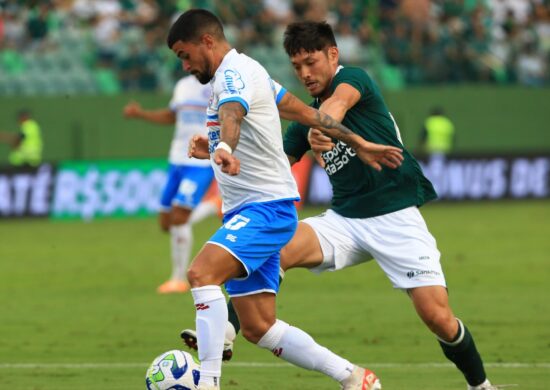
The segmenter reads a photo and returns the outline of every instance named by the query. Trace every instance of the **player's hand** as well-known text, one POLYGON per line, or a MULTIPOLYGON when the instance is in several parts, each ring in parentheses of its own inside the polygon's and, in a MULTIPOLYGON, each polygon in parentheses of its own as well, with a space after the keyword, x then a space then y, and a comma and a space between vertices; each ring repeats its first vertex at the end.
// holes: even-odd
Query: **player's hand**
POLYGON ((142 110, 142 108, 139 103, 135 102, 136 101, 131 101, 124 107, 123 112, 124 116, 127 118, 138 118, 142 110))
POLYGON ((382 166, 386 166, 393 169, 399 168, 404 158, 402 154, 402 149, 396 147, 385 145, 381 145, 364 140, 361 144, 360 147, 355 150, 359 158, 364 162, 378 171, 382 171, 382 166))
POLYGON ((240 170, 240 160, 235 157, 227 151, 223 149, 216 149, 214 155, 214 161, 217 165, 221 165, 221 171, 232 176, 239 174, 240 170))
POLYGON ((188 151, 188 155, 190 158, 205 159, 209 159, 210 155, 208 149, 208 137, 203 135, 195 135, 189 140, 188 151))
POLYGON ((320 166, 324 168, 325 167, 325 163, 321 155, 322 152, 328 151, 332 150, 335 146, 331 138, 325 135, 318 129, 311 128, 308 133, 308 141, 314 154, 315 159, 320 166))

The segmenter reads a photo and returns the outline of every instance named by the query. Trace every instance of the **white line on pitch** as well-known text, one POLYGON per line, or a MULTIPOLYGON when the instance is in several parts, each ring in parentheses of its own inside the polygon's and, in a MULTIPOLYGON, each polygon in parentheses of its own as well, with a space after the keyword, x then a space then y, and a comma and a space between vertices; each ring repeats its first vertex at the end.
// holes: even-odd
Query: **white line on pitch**
MULTIPOLYGON (((0 363, 0 369, 110 369, 133 368, 146 368, 150 363, 0 363)), ((376 363, 372 362, 368 364, 359 364, 377 368, 450 368, 455 367, 450 363, 376 363)), ((485 363, 485 366, 491 368, 535 368, 550 369, 550 362, 533 363, 511 362, 502 362, 500 363, 485 363)), ((252 367, 257 368, 278 368, 293 367, 288 363, 249 362, 234 362, 227 363, 226 367, 248 368, 252 367)))

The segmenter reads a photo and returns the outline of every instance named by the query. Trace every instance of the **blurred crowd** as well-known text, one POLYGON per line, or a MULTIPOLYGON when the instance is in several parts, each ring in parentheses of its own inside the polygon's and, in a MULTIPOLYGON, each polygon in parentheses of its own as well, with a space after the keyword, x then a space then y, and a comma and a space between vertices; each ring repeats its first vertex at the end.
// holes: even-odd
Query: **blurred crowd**
POLYGON ((290 22, 298 20, 327 20, 334 28, 343 63, 367 67, 387 87, 416 84, 467 83, 476 82, 541 86, 549 84, 550 37, 550 0, 222 0, 47 0, 43 1, 0 0, 0 94, 35 91, 37 85, 43 90, 55 93, 60 87, 95 92, 115 93, 124 90, 170 90, 180 71, 178 63, 165 46, 165 35, 171 23, 179 13, 192 7, 208 8, 221 17, 229 39, 238 49, 247 51, 284 78, 290 73, 281 73, 279 64, 285 60, 281 45, 284 28, 290 22))

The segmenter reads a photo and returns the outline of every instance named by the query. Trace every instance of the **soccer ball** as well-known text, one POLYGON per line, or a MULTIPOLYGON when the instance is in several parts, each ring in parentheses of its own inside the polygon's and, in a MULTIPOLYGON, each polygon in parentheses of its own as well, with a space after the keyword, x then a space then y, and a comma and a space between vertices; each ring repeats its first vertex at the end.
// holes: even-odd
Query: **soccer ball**
POLYGON ((184 351, 176 350, 170 350, 155 358, 148 370, 146 374, 146 384, 148 390, 197 390, 200 376, 200 366, 198 361, 190 354, 184 351))

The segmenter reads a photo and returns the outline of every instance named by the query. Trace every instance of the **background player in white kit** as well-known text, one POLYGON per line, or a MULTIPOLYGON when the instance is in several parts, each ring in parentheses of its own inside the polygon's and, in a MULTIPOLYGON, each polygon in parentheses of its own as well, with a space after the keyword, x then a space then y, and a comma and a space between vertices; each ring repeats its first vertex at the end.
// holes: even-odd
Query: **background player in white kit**
MULTIPOLYGON (((159 215, 159 223, 163 231, 170 233, 171 244, 172 272, 170 279, 158 287, 158 293, 182 293, 189 291, 189 285, 186 280, 186 271, 188 266, 192 248, 192 235, 191 222, 209 210, 196 210, 191 217, 191 213, 197 206, 213 180, 213 173, 208 161, 192 159, 187 156, 187 149, 190 138, 195 134, 206 134, 206 109, 211 92, 210 85, 202 85, 194 76, 187 76, 178 81, 174 89, 172 98, 168 108, 153 110, 145 110, 136 102, 129 102, 124 109, 124 115, 128 118, 142 119, 154 123, 168 125, 176 124, 169 154, 168 178, 161 197, 161 209, 159 215)), ((208 203, 203 203, 201 207, 215 207, 208 203)))
POLYGON ((182 61, 184 70, 194 75, 203 83, 211 82, 213 90, 207 113, 209 123, 208 152, 200 156, 211 159, 223 201, 224 224, 204 246, 194 260, 188 273, 196 309, 196 322, 201 370, 200 389, 218 389, 227 314, 226 302, 220 286, 223 282, 246 331, 245 338, 259 346, 271 350, 275 355, 301 367, 321 372, 340 382, 344 389, 380 389, 380 383, 371 371, 362 369, 360 378, 349 381, 354 365, 318 344, 306 333, 277 319, 275 315, 275 298, 279 285, 279 250, 290 240, 296 228, 297 218, 294 202, 299 197, 288 160, 283 150, 279 115, 318 128, 345 142, 356 151, 362 160, 379 169, 381 164, 397 167, 402 159, 399 148, 371 144, 327 116, 307 106, 272 81, 263 67, 252 59, 233 50, 225 38, 222 25, 215 15, 205 10, 193 9, 181 15, 171 28, 167 44, 182 61))

